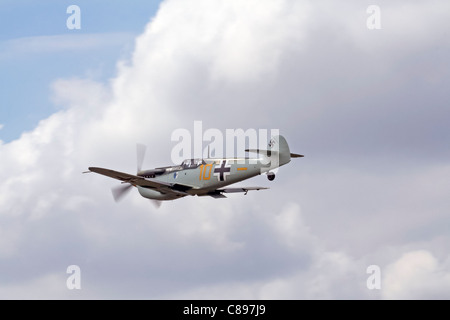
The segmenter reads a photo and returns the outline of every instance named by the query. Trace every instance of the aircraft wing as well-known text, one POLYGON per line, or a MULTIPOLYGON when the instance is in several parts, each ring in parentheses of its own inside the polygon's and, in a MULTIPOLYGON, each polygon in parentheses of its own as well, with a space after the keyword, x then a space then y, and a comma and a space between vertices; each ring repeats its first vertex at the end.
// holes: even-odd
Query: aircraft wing
POLYGON ((89 167, 89 171, 93 172, 113 178, 134 185, 155 189, 165 193, 170 192, 180 194, 180 193, 188 195, 185 191, 186 187, 185 190, 177 190, 176 185, 175 186, 171 184, 160 181, 156 181, 149 179, 145 179, 145 178, 130 174, 102 168, 94 167, 89 167))
POLYGON ((248 191, 257 190, 261 190, 268 189, 270 188, 262 187, 241 187, 239 188, 228 188, 218 189, 212 192, 208 193, 208 195, 214 198, 226 198, 226 196, 222 193, 233 193, 244 192, 246 195, 248 191))

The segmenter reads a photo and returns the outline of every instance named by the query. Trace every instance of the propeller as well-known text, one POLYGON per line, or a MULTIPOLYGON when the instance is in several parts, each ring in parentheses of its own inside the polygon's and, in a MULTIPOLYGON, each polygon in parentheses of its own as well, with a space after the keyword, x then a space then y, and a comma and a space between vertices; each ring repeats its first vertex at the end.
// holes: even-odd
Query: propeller
POLYGON ((111 190, 115 201, 117 202, 121 200, 126 194, 128 194, 131 189, 132 185, 130 184, 125 184, 115 187, 114 186, 111 190))
MULTIPOLYGON (((124 196, 128 194, 131 189, 133 185, 131 184, 125 183, 119 186, 115 187, 114 186, 111 190, 115 201, 117 202, 121 200, 124 196)), ((137 173, 138 173, 142 170, 142 166, 144 159, 146 151, 146 146, 142 144, 137 144, 136 146, 137 160, 137 173)))
POLYGON ((146 151, 146 146, 142 144, 138 144, 136 145, 137 157, 137 173, 138 173, 142 170, 142 166, 146 151))
POLYGON ((161 201, 159 200, 150 200, 157 210, 158 209, 159 209, 161 205, 161 201))
MULTIPOLYGON (((115 201, 117 202, 123 199, 123 197, 127 195, 133 186, 132 184, 125 182, 123 182, 121 186, 113 187, 111 190, 115 201)), ((142 167, 144 159, 146 152, 146 146, 142 144, 137 144, 136 146, 137 164, 137 175, 142 169, 142 167)), ((158 209, 161 205, 161 201, 157 200, 151 200, 152 204, 158 209)))

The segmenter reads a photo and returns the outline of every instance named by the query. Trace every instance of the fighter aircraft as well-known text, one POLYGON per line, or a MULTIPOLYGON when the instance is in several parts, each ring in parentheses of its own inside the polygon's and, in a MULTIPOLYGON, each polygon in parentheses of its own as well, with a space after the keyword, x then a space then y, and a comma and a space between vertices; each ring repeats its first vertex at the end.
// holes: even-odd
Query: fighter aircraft
POLYGON ((112 189, 114 199, 118 201, 133 187, 137 188, 141 196, 153 200, 158 207, 161 201, 168 200, 173 200, 187 196, 210 196, 214 198, 227 198, 224 194, 240 192, 247 194, 247 191, 269 189, 264 187, 245 187, 223 188, 229 185, 242 181, 264 173, 271 182, 275 177, 273 170, 290 162, 291 158, 303 157, 303 155, 291 153, 288 144, 283 136, 277 135, 270 140, 267 150, 248 149, 244 151, 258 154, 259 158, 201 158, 184 160, 181 165, 162 167, 149 170, 142 170, 142 164, 145 153, 145 146, 138 145, 137 152, 137 175, 96 167, 89 167, 89 172, 93 172, 122 181, 123 185, 112 189))

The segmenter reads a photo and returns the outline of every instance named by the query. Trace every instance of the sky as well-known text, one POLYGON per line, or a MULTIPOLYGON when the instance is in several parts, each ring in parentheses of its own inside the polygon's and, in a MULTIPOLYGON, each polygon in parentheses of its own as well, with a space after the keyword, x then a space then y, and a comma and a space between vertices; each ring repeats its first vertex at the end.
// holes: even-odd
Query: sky
POLYGON ((2 88, 1 89, 2 101, 0 111, 0 123, 4 125, 0 133, 0 139, 7 142, 17 139, 25 131, 30 131, 43 119, 54 113, 56 109, 49 98, 51 83, 58 78, 83 77, 104 81, 115 76, 115 65, 118 59, 127 57, 131 53, 135 37, 143 31, 146 24, 156 12, 160 1, 134 1, 132 6, 116 0, 110 1, 77 1, 76 5, 80 8, 81 29, 68 29, 67 21, 73 13, 67 9, 75 2, 69 1, 42 0, 38 2, 5 0, 0 3, 0 59, 2 88))
POLYGON ((22 1, 3 1, 0 5, 0 59, 2 83, 0 121, 0 299, 450 299, 450 179, 449 53, 449 4, 443 1, 368 1, 246 0, 166 0, 158 2, 137 1, 128 7, 118 1, 42 1, 37 5, 22 1), (240 184, 271 188, 247 194, 232 194, 226 199, 190 197, 163 203, 158 210, 134 190, 122 202, 114 203, 110 189, 120 182, 94 174, 82 174, 90 165, 132 173, 136 170, 136 142, 148 146, 143 168, 171 165, 172 133, 181 128, 193 132, 195 121, 201 121, 204 129, 277 129, 288 141, 291 151, 305 155, 281 168, 271 183, 264 174, 240 184), (75 3, 81 10, 81 29, 68 30, 66 8, 75 3), (77 266, 80 288, 70 289, 70 266, 77 266), (375 18, 379 28, 370 27, 375 18), (373 4, 379 15, 368 9, 373 4))

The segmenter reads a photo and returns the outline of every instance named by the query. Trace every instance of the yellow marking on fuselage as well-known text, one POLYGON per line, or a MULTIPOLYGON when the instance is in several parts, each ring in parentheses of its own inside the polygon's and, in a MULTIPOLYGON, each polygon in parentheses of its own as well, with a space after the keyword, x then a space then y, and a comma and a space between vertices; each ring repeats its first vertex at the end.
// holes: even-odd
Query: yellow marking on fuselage
POLYGON ((211 164, 206 164, 203 172, 203 180, 209 180, 211 177, 211 173, 213 165, 211 164), (208 175, 209 176, 206 176, 207 168, 209 168, 208 175))
POLYGON ((245 167, 240 167, 236 169, 238 170, 236 171, 244 171, 248 169, 245 167))
POLYGON ((213 165, 214 164, 208 164, 204 165, 201 165, 200 167, 200 171, 199 180, 210 180, 211 176, 211 172, 213 165), (206 176, 206 173, 208 172, 208 176, 206 176), (209 168, 209 172, 208 170, 207 172, 207 168, 209 168))

